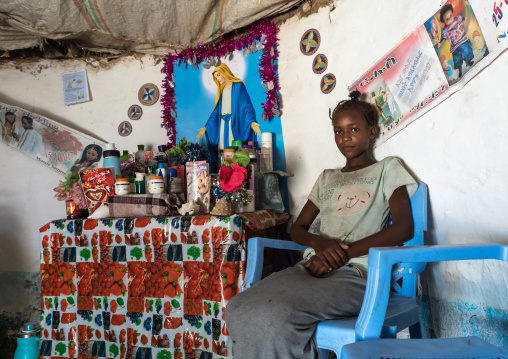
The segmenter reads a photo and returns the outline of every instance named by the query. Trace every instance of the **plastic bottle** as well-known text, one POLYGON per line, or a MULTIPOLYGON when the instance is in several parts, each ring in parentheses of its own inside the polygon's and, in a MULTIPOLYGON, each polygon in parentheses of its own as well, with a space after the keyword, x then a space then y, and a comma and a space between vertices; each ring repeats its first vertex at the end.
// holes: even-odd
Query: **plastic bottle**
POLYGON ((129 178, 117 178, 115 184, 115 195, 124 195, 129 194, 130 190, 129 178))
POLYGON ((154 175, 153 172, 153 168, 150 166, 146 166, 145 169, 145 174, 146 172, 145 179, 145 188, 147 191, 149 187, 148 184, 149 178, 154 175))
POLYGON ((224 161, 225 161, 231 164, 232 163, 232 159, 234 155, 235 151, 235 149, 231 148, 227 148, 229 149, 224 149, 223 153, 224 161))
POLYGON ((135 156, 135 161, 140 162, 144 167, 145 163, 145 156, 144 145, 138 145, 138 151, 136 151, 135 156))
POLYGON ((113 178, 116 178, 118 176, 122 177, 121 176, 120 165, 120 152, 115 148, 115 144, 113 143, 108 143, 104 152, 103 155, 104 156, 103 167, 112 167, 113 169, 113 178))
POLYGON ((120 156, 120 160, 121 162, 128 158, 129 157, 129 153, 128 150, 123 150, 123 154, 120 156))
POLYGON ((162 176, 152 176, 150 177, 149 178, 149 185, 148 189, 151 194, 163 193, 165 190, 165 188, 162 176))
POLYGON ((163 179, 165 186, 166 189, 167 187, 167 171, 164 165, 164 163, 158 163, 158 167, 156 171, 157 176, 161 176, 163 179))
POLYGON ((260 168, 260 172, 264 173, 265 172, 269 172, 273 171, 273 166, 272 137, 272 133, 268 132, 264 132, 262 135, 262 146, 261 150, 259 168, 260 168))
MULTIPOLYGON (((36 358, 39 353, 39 335, 40 329, 38 325, 29 324, 29 325, 24 326, 22 330, 18 333, 17 338, 17 347, 14 355, 14 359, 29 359, 36 358)), ((51 354, 51 347, 43 346, 41 349, 42 354, 46 355, 46 353, 51 354)))
POLYGON ((145 194, 146 192, 146 186, 145 177, 145 173, 136 173, 135 184, 135 193, 138 194, 145 194))

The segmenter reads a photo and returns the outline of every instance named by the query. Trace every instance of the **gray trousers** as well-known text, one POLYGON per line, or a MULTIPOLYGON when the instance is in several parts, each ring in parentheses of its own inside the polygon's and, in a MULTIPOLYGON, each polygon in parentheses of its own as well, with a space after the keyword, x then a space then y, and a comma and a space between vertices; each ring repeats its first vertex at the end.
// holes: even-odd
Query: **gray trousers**
POLYGON ((294 267, 273 274, 232 298, 227 305, 225 315, 227 326, 233 345, 233 357, 240 359, 262 359, 320 358, 313 336, 317 325, 320 321, 358 315, 361 308, 366 286, 366 278, 363 278, 358 269, 348 266, 342 267, 326 278, 317 278, 311 275, 304 266, 305 260, 300 262, 294 267))

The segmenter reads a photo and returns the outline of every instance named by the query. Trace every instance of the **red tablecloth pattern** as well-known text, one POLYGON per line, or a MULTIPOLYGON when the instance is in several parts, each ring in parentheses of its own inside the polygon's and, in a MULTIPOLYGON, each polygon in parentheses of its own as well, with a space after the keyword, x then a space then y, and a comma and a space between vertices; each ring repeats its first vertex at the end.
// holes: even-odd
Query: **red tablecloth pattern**
MULTIPOLYGON (((226 304, 240 289, 245 271, 245 246, 244 225, 255 223, 251 216, 246 214, 241 217, 235 215, 228 217, 208 216, 91 220, 63 220, 50 222, 40 229, 41 247, 40 263, 42 299, 40 359, 67 358, 164 359, 195 358, 232 358, 230 340, 224 319, 226 304)), ((272 226, 277 216, 272 214, 272 226)), ((258 223, 269 221, 263 217, 258 223)))

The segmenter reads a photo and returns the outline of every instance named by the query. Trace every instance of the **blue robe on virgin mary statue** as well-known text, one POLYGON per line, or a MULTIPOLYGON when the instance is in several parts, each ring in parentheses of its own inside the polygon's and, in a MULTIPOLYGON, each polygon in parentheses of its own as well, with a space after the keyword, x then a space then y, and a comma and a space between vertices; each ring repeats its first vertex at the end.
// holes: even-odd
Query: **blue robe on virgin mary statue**
MULTIPOLYGON (((257 137, 251 128, 251 124, 256 121, 255 111, 244 83, 240 82, 233 82, 231 92, 231 116, 229 120, 232 134, 234 138, 228 140, 240 140, 245 144, 249 141, 254 141, 257 137)), ((210 173, 218 173, 219 168, 218 159, 218 149, 219 137, 223 136, 223 139, 228 139, 229 135, 229 126, 225 125, 223 134, 220 134, 221 118, 222 95, 205 125, 206 130, 205 134, 209 151, 211 156, 210 173)), ((226 147, 226 141, 224 141, 226 147)))

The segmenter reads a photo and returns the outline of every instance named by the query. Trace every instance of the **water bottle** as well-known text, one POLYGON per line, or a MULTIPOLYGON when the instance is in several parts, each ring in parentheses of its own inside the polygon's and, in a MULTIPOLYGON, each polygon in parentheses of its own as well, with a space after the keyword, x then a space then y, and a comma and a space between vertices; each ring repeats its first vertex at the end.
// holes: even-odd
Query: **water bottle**
POLYGON ((116 178, 117 175, 121 176, 120 163, 120 152, 115 148, 115 144, 113 143, 110 143, 106 144, 106 149, 104 152, 104 156, 103 167, 110 167, 114 168, 113 172, 113 178, 116 178))
POLYGON ((14 359, 32 359, 37 358, 39 349, 39 336, 40 328, 36 325, 30 324, 23 327, 17 336, 17 347, 15 352, 14 359))

